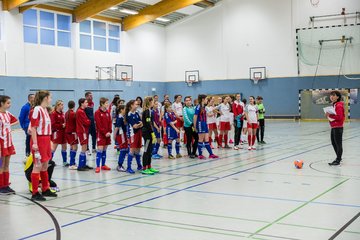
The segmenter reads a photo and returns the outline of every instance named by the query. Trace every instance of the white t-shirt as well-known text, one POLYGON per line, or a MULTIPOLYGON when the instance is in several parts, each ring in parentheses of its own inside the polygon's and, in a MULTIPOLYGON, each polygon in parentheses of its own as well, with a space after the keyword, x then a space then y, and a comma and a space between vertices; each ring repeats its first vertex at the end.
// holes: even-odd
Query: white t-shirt
POLYGON ((247 118, 248 123, 253 124, 251 123, 256 123, 258 122, 257 115, 258 109, 256 105, 252 105, 248 104, 249 105, 246 105, 245 111, 248 115, 248 120, 247 118))
POLYGON ((206 107, 205 108, 207 115, 207 124, 217 123, 216 122, 216 113, 215 113, 212 111, 216 108, 212 106, 208 106, 206 107))
POLYGON ((160 114, 161 111, 162 105, 159 101, 157 107, 160 114))
POLYGON ((218 109, 222 114, 220 117, 220 122, 229 122, 231 121, 230 108, 230 104, 228 103, 226 104, 222 103, 217 107, 218 109))
POLYGON ((183 106, 181 102, 179 103, 174 102, 172 105, 172 108, 174 111, 178 116, 182 116, 183 114, 183 106))

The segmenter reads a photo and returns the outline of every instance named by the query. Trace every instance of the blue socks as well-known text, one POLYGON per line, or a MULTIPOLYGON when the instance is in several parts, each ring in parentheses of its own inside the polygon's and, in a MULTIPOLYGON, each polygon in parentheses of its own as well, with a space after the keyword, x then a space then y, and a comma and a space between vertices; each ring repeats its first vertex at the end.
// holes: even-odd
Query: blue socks
POLYGON ((84 168, 86 165, 86 154, 85 152, 81 152, 79 156, 79 163, 78 168, 84 168))
POLYGON ((128 149, 120 149, 120 153, 118 159, 118 166, 120 167, 122 166, 125 159, 127 152, 128 154, 128 149))
POLYGON ((63 161, 65 164, 67 161, 67 151, 65 150, 64 152, 62 149, 61 153, 63 161))
POLYGON ((105 166, 106 160, 106 150, 103 150, 102 155, 102 166, 105 166))
POLYGON ((179 154, 180 152, 180 143, 178 142, 176 142, 175 149, 176 149, 176 153, 179 154))
POLYGON ((169 142, 167 146, 168 152, 169 157, 171 154, 172 156, 172 142, 169 142))
POLYGON ((99 167, 100 167, 100 162, 102 158, 102 151, 101 150, 97 150, 96 157, 96 166, 99 167))
POLYGON ((203 142, 199 142, 198 144, 198 148, 199 156, 203 155, 202 154, 203 142))
POLYGON ((73 150, 71 150, 70 153, 70 166, 71 166, 75 165, 75 161, 76 155, 77 152, 73 150))
POLYGON ((160 148, 160 143, 156 143, 155 145, 154 143, 152 155, 158 154, 159 146, 160 148))
POLYGON ((210 155, 213 155, 212 149, 211 148, 209 142, 205 142, 205 147, 210 155))
POLYGON ((127 169, 130 170, 131 170, 131 168, 132 160, 134 156, 130 153, 128 155, 127 165, 127 169))
POLYGON ((135 153, 136 160, 138 167, 137 169, 140 170, 142 169, 141 158, 141 157, 140 153, 135 153))

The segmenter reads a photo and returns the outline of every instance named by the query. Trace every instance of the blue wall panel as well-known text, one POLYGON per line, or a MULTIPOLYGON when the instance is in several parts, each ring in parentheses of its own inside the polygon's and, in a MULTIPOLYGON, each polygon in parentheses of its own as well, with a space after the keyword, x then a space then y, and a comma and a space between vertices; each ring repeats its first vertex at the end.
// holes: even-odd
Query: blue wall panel
MULTIPOLYGON (((21 107, 26 101, 27 96, 31 89, 39 89, 60 90, 60 92, 54 93, 53 103, 60 96, 73 96, 75 101, 84 96, 85 90, 90 90, 94 91, 94 101, 98 107, 98 97, 103 96, 111 98, 114 94, 119 93, 122 98, 127 100, 133 99, 137 96, 143 96, 158 94, 161 101, 163 94, 168 93, 172 99, 175 94, 189 95, 195 97, 200 93, 211 94, 232 93, 241 92, 247 98, 251 95, 257 96, 260 95, 264 97, 268 115, 298 115, 298 91, 301 89, 307 89, 312 88, 312 77, 274 78, 260 81, 258 85, 254 85, 250 80, 243 79, 239 80, 219 80, 203 81, 190 87, 183 82, 155 82, 139 81, 133 82, 131 87, 125 86, 125 82, 121 81, 74 79, 42 78, 28 77, 8 77, 0 76, 0 92, 12 97, 13 104, 10 111, 18 116, 21 107), (156 88, 156 92, 152 92, 152 88, 156 88)), ((337 85, 337 76, 325 76, 316 78, 313 88, 335 88, 337 85)), ((360 80, 349 80, 341 77, 339 87, 342 88, 360 88, 360 80)), ((360 103, 351 106, 351 118, 360 118, 360 103)), ((63 99, 66 104, 69 99, 63 99)))
POLYGON ((156 94, 162 96, 165 92, 165 83, 157 82, 141 82, 143 81, 132 82, 132 87, 125 86, 125 82, 121 81, 115 81, 103 80, 99 81, 95 80, 75 79, 40 78, 30 77, 8 77, 0 76, 0 89, 2 94, 9 95, 12 99, 12 106, 10 110, 14 115, 18 116, 22 106, 27 100, 27 95, 33 90, 43 89, 50 90, 58 90, 53 93, 53 104, 60 96, 74 96, 73 99, 63 99, 66 105, 68 100, 75 100, 76 104, 78 99, 84 96, 86 90, 90 90, 94 91, 94 97, 95 107, 98 108, 98 100, 101 95, 109 97, 111 102, 114 94, 118 93, 121 98, 128 100, 136 97, 137 96, 146 96, 156 94), (156 92, 152 92, 152 88, 156 88, 156 92), (99 93, 100 89, 104 94, 99 93))
MULTIPOLYGON (((171 101, 175 94, 189 95, 195 97, 200 93, 209 94, 242 93, 245 98, 247 98, 252 95, 256 97, 256 96, 260 95, 264 97, 264 103, 266 106, 267 114, 272 115, 298 115, 298 93, 300 89, 312 89, 313 77, 290 77, 288 78, 273 78, 260 81, 257 85, 254 85, 252 81, 244 79, 238 80, 221 80, 201 81, 189 88, 184 82, 175 82, 167 83, 166 90, 170 95, 171 101)), ((316 78, 314 83, 313 88, 336 88, 338 76, 323 76, 316 78)), ((360 88, 360 80, 350 80, 340 77, 339 88, 360 88)), ((355 104, 351 106, 351 118, 360 118, 360 104, 355 104)), ((352 76, 355 77, 360 77, 360 76, 352 76)))

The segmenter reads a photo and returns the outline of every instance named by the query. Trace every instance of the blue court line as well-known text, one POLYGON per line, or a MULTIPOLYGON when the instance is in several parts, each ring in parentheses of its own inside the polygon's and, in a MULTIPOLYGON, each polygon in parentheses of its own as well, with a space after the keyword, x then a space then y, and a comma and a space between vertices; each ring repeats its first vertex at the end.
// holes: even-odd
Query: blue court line
POLYGON ((194 177, 203 178, 208 178, 217 179, 220 177, 205 176, 190 174, 183 174, 169 173, 165 173, 161 172, 161 174, 167 175, 182 176, 194 177))
MULTIPOLYGON (((233 176, 239 174, 255 169, 275 163, 289 158, 293 157, 316 150, 329 146, 330 146, 330 144, 326 144, 315 148, 308 150, 295 154, 290 155, 267 163, 265 163, 249 168, 230 174, 224 176, 218 179, 214 179, 210 180, 200 183, 181 189, 168 193, 154 197, 141 201, 115 209, 99 214, 79 220, 65 224, 60 227, 64 228, 70 226, 96 218, 112 213, 125 209, 155 200, 161 198, 175 194, 184 191, 200 186, 213 182, 233 176)), ((43 234, 43 232, 41 232, 31 235, 32 236, 22 238, 22 239, 26 239, 43 234)), ((345 141, 354 138, 358 137, 359 136, 354 136, 343 140, 345 141)), ((50 230, 52 229, 48 230, 46 231, 52 231, 50 230)))

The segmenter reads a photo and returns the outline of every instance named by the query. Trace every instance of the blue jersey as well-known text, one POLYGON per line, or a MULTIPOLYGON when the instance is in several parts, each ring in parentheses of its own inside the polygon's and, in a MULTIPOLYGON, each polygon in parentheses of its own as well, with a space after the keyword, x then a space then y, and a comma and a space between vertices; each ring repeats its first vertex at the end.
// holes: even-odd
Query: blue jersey
POLYGON ((127 116, 127 132, 128 138, 130 138, 136 134, 139 130, 141 130, 140 128, 136 129, 133 128, 133 125, 138 124, 142 121, 139 114, 137 112, 131 113, 133 112, 129 112, 127 116))
POLYGON ((195 110, 195 114, 193 114, 197 116, 196 128, 198 133, 208 133, 207 119, 205 107, 201 107, 200 103, 199 105, 196 106, 195 110))
POLYGON ((127 132, 127 128, 125 122, 124 123, 124 118, 120 113, 116 118, 115 124, 115 128, 119 128, 118 133, 117 131, 116 135, 122 135, 127 132))
POLYGON ((176 120, 176 116, 174 112, 166 112, 164 116, 166 123, 167 123, 166 130, 167 137, 169 140, 173 140, 178 138, 178 135, 176 131, 170 124, 171 122, 175 122, 176 120))

